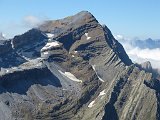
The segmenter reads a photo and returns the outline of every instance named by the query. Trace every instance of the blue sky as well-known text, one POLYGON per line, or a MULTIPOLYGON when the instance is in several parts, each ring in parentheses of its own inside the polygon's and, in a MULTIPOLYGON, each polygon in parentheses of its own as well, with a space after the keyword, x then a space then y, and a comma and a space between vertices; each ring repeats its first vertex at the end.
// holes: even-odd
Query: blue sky
POLYGON ((0 31, 7 35, 5 37, 12 37, 16 34, 20 34, 31 28, 35 22, 42 21, 48 19, 57 19, 62 18, 66 16, 73 15, 83 10, 87 10, 93 14, 101 24, 106 24, 110 29, 114 35, 122 35, 131 38, 138 37, 144 39, 149 37, 154 38, 160 38, 160 0, 98 0, 91 0, 64 0, 0 0, 0 31))

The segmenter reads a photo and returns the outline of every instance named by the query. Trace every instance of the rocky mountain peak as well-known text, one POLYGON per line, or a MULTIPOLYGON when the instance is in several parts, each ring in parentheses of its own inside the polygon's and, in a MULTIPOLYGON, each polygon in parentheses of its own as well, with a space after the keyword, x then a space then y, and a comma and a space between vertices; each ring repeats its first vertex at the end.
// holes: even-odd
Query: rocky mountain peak
POLYGON ((153 72, 151 71, 153 70, 152 67, 151 62, 149 61, 145 61, 147 62, 141 63, 141 67, 147 71, 153 72))
MULTIPOLYGON (((78 14, 61 19, 47 21, 38 27, 32 29, 21 35, 16 36, 12 39, 7 41, 0 45, 0 119, 12 120, 19 119, 34 119, 45 120, 43 119, 54 120, 103 120, 110 119, 114 120, 137 119, 142 120, 149 119, 154 120, 159 114, 159 90, 156 84, 160 85, 158 81, 154 81, 152 74, 147 73, 132 63, 121 44, 114 38, 108 27, 100 24, 92 14, 86 11, 83 11, 78 14)), ((146 63, 143 67, 150 69, 150 64, 146 63)))
POLYGON ((64 28, 64 30, 75 29, 88 23, 91 23, 92 22, 96 24, 97 23, 99 22, 96 19, 90 12, 86 11, 81 11, 83 12, 80 12, 75 15, 67 17, 62 19, 56 20, 52 20, 46 21, 41 25, 39 27, 40 30, 46 32, 52 32, 57 33, 63 30, 64 28))

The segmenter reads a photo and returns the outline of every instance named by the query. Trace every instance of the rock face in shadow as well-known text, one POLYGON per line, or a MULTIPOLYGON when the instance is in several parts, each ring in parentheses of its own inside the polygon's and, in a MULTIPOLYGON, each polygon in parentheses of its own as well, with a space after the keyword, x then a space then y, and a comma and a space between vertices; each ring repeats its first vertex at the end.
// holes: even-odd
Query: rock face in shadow
POLYGON ((53 75, 48 69, 47 67, 44 67, 40 68, 36 68, 26 69, 18 71, 16 71, 6 74, 1 77, 0 85, 1 89, 0 94, 6 92, 13 93, 17 93, 22 95, 26 95, 27 92, 31 86, 35 84, 39 84, 43 86, 52 85, 56 87, 60 87, 62 86, 58 78, 53 75))
POLYGON ((44 40, 45 39, 47 38, 42 34, 42 32, 36 29, 32 29, 22 35, 16 36, 13 38, 12 42, 13 46, 15 49, 18 48, 22 47, 28 44, 29 45, 31 45, 36 42, 40 42, 44 40))
POLYGON ((11 45, 11 41, 9 40, 0 40, 0 55, 2 55, 6 54, 6 53, 11 51, 12 49, 11 45))
POLYGON ((160 97, 159 90, 159 80, 155 79, 152 74, 144 70, 139 66, 133 64, 126 53, 123 47, 113 36, 110 30, 105 25, 101 26, 92 14, 86 11, 83 11, 75 15, 67 17, 63 19, 46 21, 45 23, 36 28, 30 30, 22 35, 16 36, 12 39, 7 41, 0 45, 0 65, 1 69, 0 74, 0 119, 13 120, 17 119, 28 120, 90 120, 147 120, 145 119, 154 120, 159 119, 159 113, 160 109, 159 104, 160 97), (7 46, 7 50, 3 49, 7 46))

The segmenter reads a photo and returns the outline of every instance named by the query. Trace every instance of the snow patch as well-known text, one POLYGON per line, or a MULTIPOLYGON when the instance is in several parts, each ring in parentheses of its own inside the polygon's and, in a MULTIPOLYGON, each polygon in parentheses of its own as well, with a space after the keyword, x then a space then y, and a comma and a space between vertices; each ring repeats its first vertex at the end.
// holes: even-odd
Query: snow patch
POLYGON ((95 100, 91 102, 88 106, 90 108, 94 106, 95 100))
POLYGON ((14 48, 13 39, 12 41, 11 39, 11 46, 13 50, 14 48))
POLYGON ((127 69, 128 69, 128 66, 124 67, 127 69))
POLYGON ((53 40, 49 38, 48 41, 52 41, 53 40))
POLYGON ((105 81, 97 75, 100 81, 103 82, 105 81))
POLYGON ((102 96, 106 94, 105 91, 106 90, 104 90, 100 92, 99 96, 102 96))
POLYGON ((88 33, 85 33, 85 36, 87 37, 87 41, 88 40, 92 38, 88 36, 88 33))
POLYGON ((48 55, 50 53, 48 52, 43 52, 44 55, 48 55))
POLYGON ((78 51, 74 51, 75 55, 78 51))
POLYGON ((51 49, 49 48, 55 47, 61 45, 56 41, 52 42, 48 42, 41 50, 41 51, 51 49))
POLYGON ((72 57, 75 57, 73 54, 72 57))
MULTIPOLYGON (((104 89, 103 91, 101 91, 96 99, 91 102, 88 106, 90 108, 94 106, 95 105, 95 101, 99 99, 97 98, 103 96, 106 94, 104 89)), ((102 98, 101 97, 101 99, 102 99, 102 98)))
POLYGON ((53 38, 54 36, 54 34, 50 33, 46 33, 47 37, 49 38, 53 38))
POLYGON ((93 70, 96 71, 95 66, 96 65, 92 65, 93 70))
POLYGON ((8 71, 10 70, 6 70, 6 73, 10 72, 8 71))
POLYGON ((95 68, 95 65, 92 65, 92 67, 96 74, 98 78, 101 82, 105 82, 101 77, 100 78, 95 68))
POLYGON ((58 70, 61 74, 67 77, 73 81, 82 83, 82 80, 77 79, 73 74, 69 72, 65 72, 63 73, 62 71, 58 70))

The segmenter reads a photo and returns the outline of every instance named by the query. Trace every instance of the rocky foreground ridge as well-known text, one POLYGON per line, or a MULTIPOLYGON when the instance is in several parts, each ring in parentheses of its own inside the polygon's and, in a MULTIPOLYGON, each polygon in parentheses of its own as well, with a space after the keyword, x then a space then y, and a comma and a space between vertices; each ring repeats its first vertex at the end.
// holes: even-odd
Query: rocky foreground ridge
POLYGON ((4 41, 0 44, 0 65, 1 69, 0 74, 0 119, 3 120, 102 120, 153 120, 160 119, 159 113, 160 109, 159 100, 160 102, 160 82, 150 73, 138 67, 132 63, 122 46, 113 36, 110 30, 104 25, 102 26, 90 12, 83 11, 75 15, 63 19, 52 21, 47 21, 40 26, 29 31, 21 35, 16 36, 12 39, 4 41))

